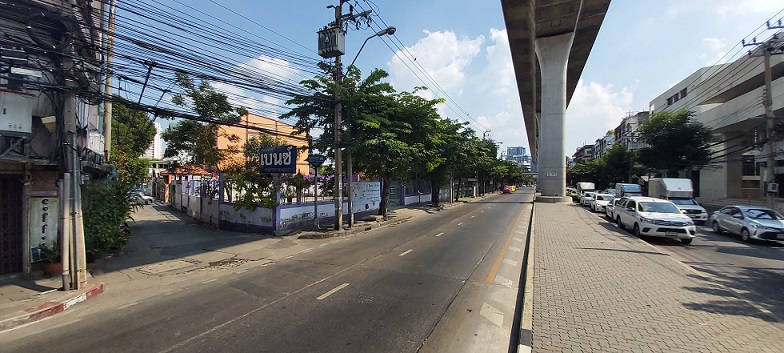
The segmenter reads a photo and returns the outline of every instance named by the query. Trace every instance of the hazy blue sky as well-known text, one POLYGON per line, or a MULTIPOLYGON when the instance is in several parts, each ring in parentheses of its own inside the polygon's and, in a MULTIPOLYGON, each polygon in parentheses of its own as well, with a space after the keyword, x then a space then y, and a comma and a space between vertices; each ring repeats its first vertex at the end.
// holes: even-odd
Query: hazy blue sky
MULTIPOLYGON (((614 0, 610 7, 567 113, 566 128, 566 154, 571 155, 582 143, 592 143, 609 129, 614 128, 629 111, 647 110, 651 100, 699 68, 734 59, 745 53, 740 47, 740 40, 757 35, 761 40, 773 33, 762 28, 766 20, 782 18, 784 0, 614 0)), ((394 25, 398 30, 393 38, 374 38, 367 43, 356 64, 365 74, 375 67, 387 70, 395 89, 411 91, 415 86, 428 85, 430 94, 448 98, 449 103, 441 108, 442 114, 450 118, 469 121, 480 137, 486 129, 503 146, 528 146, 500 4, 500 0, 405 0, 387 1, 358 1, 357 11, 373 8, 373 29, 349 30, 344 62, 350 62, 365 39, 381 28, 394 25)), ((320 0, 257 1, 224 0, 219 3, 253 20, 247 20, 207 0, 194 0, 186 3, 256 35, 257 40, 316 58, 317 31, 334 18, 334 11, 325 7, 338 1, 320 0)), ((186 2, 160 0, 176 8, 186 2)), ((291 79, 299 81, 308 76, 289 73, 291 79)))

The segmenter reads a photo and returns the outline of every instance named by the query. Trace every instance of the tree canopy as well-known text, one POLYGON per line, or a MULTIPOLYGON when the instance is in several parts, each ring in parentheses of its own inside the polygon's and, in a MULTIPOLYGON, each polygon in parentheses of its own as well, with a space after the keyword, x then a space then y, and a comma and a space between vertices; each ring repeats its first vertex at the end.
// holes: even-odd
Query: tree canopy
POLYGON ((668 176, 677 177, 679 171, 685 169, 690 170, 704 166, 709 160, 708 140, 711 133, 709 129, 699 122, 694 121, 692 111, 680 110, 675 112, 665 111, 655 113, 639 127, 640 138, 649 146, 639 148, 638 153, 638 161, 647 167, 660 172, 666 172, 668 176))

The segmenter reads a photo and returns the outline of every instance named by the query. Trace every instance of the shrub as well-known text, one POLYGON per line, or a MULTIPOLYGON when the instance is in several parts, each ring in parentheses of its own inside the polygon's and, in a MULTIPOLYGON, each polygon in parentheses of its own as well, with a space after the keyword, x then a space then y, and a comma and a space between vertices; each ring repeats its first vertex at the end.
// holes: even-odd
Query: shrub
POLYGON ((85 245, 88 258, 93 259, 105 254, 119 251, 129 241, 129 236, 121 230, 121 225, 130 217, 130 213, 133 206, 130 194, 131 187, 116 180, 101 180, 88 182, 83 189, 83 194, 85 245))

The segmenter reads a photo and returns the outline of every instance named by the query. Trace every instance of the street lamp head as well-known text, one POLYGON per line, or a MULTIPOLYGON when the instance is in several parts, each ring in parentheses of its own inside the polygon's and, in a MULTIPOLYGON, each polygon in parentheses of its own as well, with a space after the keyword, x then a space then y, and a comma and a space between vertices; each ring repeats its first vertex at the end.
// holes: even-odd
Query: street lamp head
POLYGON ((396 27, 392 26, 391 26, 376 33, 375 36, 392 35, 396 32, 396 27))

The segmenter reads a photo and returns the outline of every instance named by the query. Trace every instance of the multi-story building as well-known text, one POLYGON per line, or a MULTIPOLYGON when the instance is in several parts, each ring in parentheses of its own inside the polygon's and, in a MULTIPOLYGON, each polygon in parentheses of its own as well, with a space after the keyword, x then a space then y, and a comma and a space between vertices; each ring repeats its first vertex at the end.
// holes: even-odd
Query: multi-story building
MULTIPOLYGON (((764 151, 766 131, 764 66, 761 48, 755 48, 750 56, 744 56, 730 63, 700 69, 651 101, 650 108, 652 112, 686 110, 694 112, 695 120, 710 128, 713 134, 711 144, 713 152, 710 163, 699 170, 698 183, 699 196, 703 199, 740 198, 761 198, 765 193, 763 181, 768 157, 764 151)), ((780 134, 784 112, 784 55, 770 55, 770 64, 772 75, 771 92, 775 126, 772 131, 775 183, 784 184, 784 134, 780 134)), ((781 52, 778 48, 773 54, 781 52)))
POLYGON ((628 151, 635 151, 644 145, 643 144, 640 139, 640 135, 638 131, 639 127, 649 118, 651 112, 645 111, 632 114, 630 113, 627 117, 623 118, 622 122, 614 130, 613 144, 622 144, 626 146, 628 151))
POLYGON ((610 130, 605 136, 596 140, 594 144, 593 153, 593 159, 598 159, 603 157, 609 150, 614 144, 615 138, 614 131, 610 130))
MULTIPOLYGON (((61 234, 73 234, 77 245, 84 235, 80 216, 82 180, 105 175, 111 170, 102 164, 105 150, 103 133, 104 120, 100 87, 103 81, 105 71, 101 69, 105 55, 100 52, 104 23, 97 23, 102 17, 95 1, 82 1, 20 0, 0 3, 0 26, 4 34, 0 39, 0 154, 0 265, 0 276, 17 273, 30 274, 43 260, 40 250, 42 246, 54 247, 61 234)), ((86 263, 83 248, 76 246, 77 256, 71 258, 75 284, 86 280, 86 263)))
POLYGON ((578 164, 586 161, 593 160, 593 153, 594 145, 584 145, 584 146, 577 148, 576 152, 573 154, 572 158, 575 164, 578 164))
MULTIPOLYGON (((306 160, 307 154, 304 149, 307 145, 307 138, 303 135, 292 135, 296 128, 289 124, 273 119, 253 114, 247 114, 241 118, 242 120, 241 124, 247 126, 262 128, 267 132, 260 131, 246 127, 226 126, 221 127, 222 132, 217 140, 218 148, 222 150, 228 150, 233 148, 237 148, 241 150, 242 146, 252 137, 257 137, 265 133, 278 140, 283 144, 296 146, 298 150, 296 171, 304 175, 309 175, 309 165, 306 160), (237 139, 231 140, 226 136, 237 136, 237 139)), ((244 158, 241 152, 229 157, 228 163, 242 161, 244 158)))
POLYGON ((155 135, 149 147, 142 156, 142 158, 150 159, 155 160, 159 160, 163 158, 164 151, 163 146, 163 140, 161 136, 162 132, 162 128, 159 122, 154 122, 155 131, 155 135))

